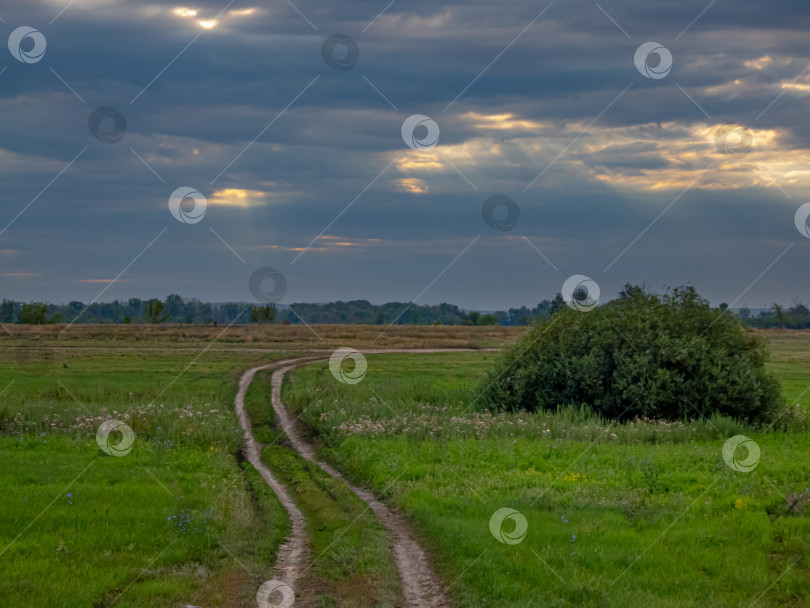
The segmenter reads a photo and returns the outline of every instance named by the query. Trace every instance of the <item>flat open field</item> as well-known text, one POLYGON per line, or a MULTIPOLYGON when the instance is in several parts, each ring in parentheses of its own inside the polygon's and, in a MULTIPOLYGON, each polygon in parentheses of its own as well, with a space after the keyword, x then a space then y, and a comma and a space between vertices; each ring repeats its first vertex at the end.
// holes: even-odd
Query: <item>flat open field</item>
MULTIPOLYGON (((725 420, 614 425, 573 410, 550 414, 492 416, 475 403, 481 382, 496 352, 367 355, 368 369, 361 383, 338 383, 322 361, 288 372, 281 395, 318 457, 404 514, 453 606, 804 606, 810 602, 810 528, 806 499, 810 478, 810 442, 804 416, 810 403, 810 332, 772 331, 772 365, 791 407, 778 429, 750 429, 725 420), (760 466, 748 474, 728 470, 720 454, 725 439, 743 432, 761 446, 760 466), (514 544, 499 543, 489 528, 492 514, 505 506, 521 513, 528 525, 524 539, 514 544)), ((9 606, 254 606, 258 585, 272 578, 280 544, 292 532, 286 510, 242 455, 243 437, 232 409, 240 373, 249 368, 336 348, 495 348, 516 338, 523 328, 397 327, 350 326, 194 327, 92 326, 12 327, 0 339, 0 510, 0 598, 9 606), (103 453, 94 439, 98 426, 109 417, 126 421, 137 436, 129 454, 116 458, 103 453)), ((406 606, 391 537, 385 526, 347 486, 295 452, 271 405, 271 371, 260 371, 248 390, 245 402, 266 465, 286 488, 305 518, 309 555, 295 606, 406 606)))
POLYGON ((46 346, 60 348, 80 347, 107 348, 189 348, 197 350, 207 347, 214 350, 234 347, 266 350, 297 351, 318 348, 336 348, 348 345, 358 348, 425 348, 429 347, 466 348, 496 347, 515 339, 525 331, 525 327, 486 326, 482 327, 397 325, 388 327, 375 325, 239 325, 218 327, 186 325, 75 325, 67 328, 61 325, 21 325, 5 326, 6 332, 0 332, 0 346, 46 346))

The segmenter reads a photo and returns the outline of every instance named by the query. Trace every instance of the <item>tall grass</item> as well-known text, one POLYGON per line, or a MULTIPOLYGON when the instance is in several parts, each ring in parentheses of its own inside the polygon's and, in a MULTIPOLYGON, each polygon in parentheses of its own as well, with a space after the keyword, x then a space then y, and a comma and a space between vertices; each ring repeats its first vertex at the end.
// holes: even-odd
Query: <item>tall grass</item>
POLYGON ((461 438, 539 439, 568 440, 635 445, 639 444, 682 443, 717 439, 737 434, 783 430, 806 430, 808 421, 806 407, 793 405, 785 410, 775 426, 749 424, 718 414, 703 419, 697 411, 694 417, 674 422, 644 418, 618 422, 594 413, 586 404, 563 404, 553 411, 504 413, 494 414, 484 408, 479 399, 479 380, 493 355, 489 353, 471 354, 437 355, 432 358, 404 355, 369 356, 369 374, 359 385, 345 385, 333 381, 325 364, 315 364, 295 371, 287 394, 290 405, 310 427, 317 430, 321 440, 336 444, 350 435, 448 439, 461 438), (467 369, 466 377, 457 372, 459 366, 467 369), (374 374, 375 365, 384 369, 384 373, 374 374))
POLYGON ((242 440, 232 408, 239 371, 268 360, 268 356, 174 351, 110 351, 104 342, 93 349, 43 351, 48 357, 14 357, 4 350, 0 362, 0 444, 0 508, 4 515, 0 520, 0 604, 18 607, 51 605, 69 607, 114 606, 223 605, 223 588, 255 590, 270 575, 275 553, 289 527, 284 510, 255 471, 243 468, 238 453, 242 440), (119 459, 102 453, 94 438, 99 424, 112 417, 132 427, 137 438, 131 452, 119 459))

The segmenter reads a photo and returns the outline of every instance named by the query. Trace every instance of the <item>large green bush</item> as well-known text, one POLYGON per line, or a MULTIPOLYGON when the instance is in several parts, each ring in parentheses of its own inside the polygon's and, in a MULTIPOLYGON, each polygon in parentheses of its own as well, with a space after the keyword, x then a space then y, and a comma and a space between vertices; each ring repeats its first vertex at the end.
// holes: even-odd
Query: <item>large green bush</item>
POLYGON ((642 288, 628 286, 619 298, 589 312, 577 312, 563 305, 551 318, 536 325, 519 341, 501 355, 483 386, 483 400, 493 409, 510 411, 555 409, 568 404, 585 404, 610 419, 624 419, 642 416, 672 420, 722 414, 751 422, 767 420, 782 404, 778 381, 764 369, 768 354, 765 341, 742 327, 738 319, 730 312, 714 309, 690 287, 681 287, 662 295, 646 293, 642 288))

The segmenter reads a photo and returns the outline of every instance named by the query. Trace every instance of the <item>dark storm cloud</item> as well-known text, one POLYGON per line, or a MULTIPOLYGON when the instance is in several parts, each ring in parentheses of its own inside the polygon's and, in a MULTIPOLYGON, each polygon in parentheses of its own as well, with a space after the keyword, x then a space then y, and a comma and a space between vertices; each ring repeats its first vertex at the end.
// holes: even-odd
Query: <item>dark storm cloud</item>
POLYGON ((293 2, 311 25, 289 4, 236 2, 205 32, 198 23, 216 18, 227 2, 169 3, 77 0, 52 22, 65 3, 10 0, 0 9, 0 39, 22 24, 44 32, 49 46, 43 61, 25 66, 0 49, 0 157, 3 229, 86 146, 87 150, 0 238, 0 248, 22 253, 0 257, 3 296, 57 300, 94 297, 101 287, 80 280, 115 277, 163 228, 168 228, 108 293, 108 297, 163 295, 170 291, 211 299, 247 299, 246 280, 254 266, 275 265, 288 273, 291 300, 412 299, 477 236, 482 236, 423 299, 489 308, 527 303, 553 295, 569 273, 592 274, 608 296, 630 279, 656 286, 692 281, 713 298, 731 300, 792 240, 798 244, 749 295, 766 301, 810 293, 793 280, 809 252, 791 222, 809 179, 797 167, 783 173, 790 200, 771 183, 749 177, 780 166, 780 153, 800 164, 810 148, 806 89, 787 87, 808 67, 810 11, 803 1, 717 3, 691 24, 709 4, 701 0, 645 3, 611 0, 600 3, 630 39, 593 2, 556 2, 519 37, 548 4, 396 2, 372 23, 388 2, 293 2), (226 188, 263 194, 255 205, 211 205, 200 225, 182 225, 168 213, 167 199, 177 186, 192 186, 213 200, 226 188), (728 121, 760 131, 770 147, 734 164, 717 153, 707 132, 728 121), (406 148, 399 132, 404 118, 415 113, 430 115, 441 127, 440 145, 423 158, 406 148), (481 220, 481 203, 495 192, 513 197, 522 209, 515 235, 494 234, 481 220), (651 39, 672 50, 674 67, 666 79, 646 80, 632 65, 636 47, 651 39), (127 133, 119 144, 101 144, 87 129, 88 116, 98 106, 115 106, 127 119, 127 133), (354 70, 334 71, 321 59, 321 42, 335 32, 354 38, 361 52, 354 70), (602 272, 711 161, 715 167, 662 216, 606 274, 602 272), (311 250, 289 263, 374 180, 374 184, 333 225, 311 250), (529 237, 558 268, 557 272, 520 237, 529 237), (237 250, 245 264, 227 250, 211 229, 237 250), (176 14, 181 7, 198 11, 193 17, 176 14))

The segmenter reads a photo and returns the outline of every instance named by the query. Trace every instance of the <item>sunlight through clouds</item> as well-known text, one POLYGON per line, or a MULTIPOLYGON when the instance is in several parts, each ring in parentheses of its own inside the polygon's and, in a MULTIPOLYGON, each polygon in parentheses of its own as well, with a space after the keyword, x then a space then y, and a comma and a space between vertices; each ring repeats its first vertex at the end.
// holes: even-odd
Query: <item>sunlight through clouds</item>
MULTIPOLYGON (((181 268, 194 283, 187 294, 216 299, 239 287, 231 262, 280 267, 309 250, 296 267, 301 298, 319 301, 364 288, 364 280, 375 281, 380 297, 407 298, 400 283, 385 284, 384 277, 403 275, 417 294, 424 269, 415 260, 426 250, 450 262, 483 229, 503 247, 499 279, 514 286, 514 302, 532 302, 538 289, 520 281, 510 255, 537 255, 521 237, 513 243, 482 220, 481 205, 495 193, 514 199, 521 208, 519 231, 563 270, 560 259, 586 274, 593 259, 614 258, 655 215, 647 215, 694 183, 675 209, 634 245, 605 286, 607 291, 634 277, 651 280, 650 257, 681 246, 679 222, 689 213, 700 219, 703 240, 675 260, 655 260, 655 279, 677 285, 688 263, 694 271, 689 278, 711 285, 709 296, 730 299, 753 278, 733 275, 739 260, 711 257, 719 238, 775 240, 793 235, 792 215, 810 191, 810 127, 805 119, 810 83, 807 16, 773 7, 759 14, 757 0, 713 4, 675 43, 675 36, 706 10, 709 0, 668 3, 667 19, 628 0, 583 4, 557 2, 535 22, 548 3, 446 4, 431 2, 233 2, 229 0, 4 0, 0 12, 8 36, 18 25, 36 27, 48 40, 47 56, 38 67, 7 57, 0 65, 0 116, 5 116, 0 157, 4 201, 2 247, 3 272, 30 267, 46 277, 4 279, 26 283, 20 297, 43 298, 77 280, 112 277, 155 236, 154 226, 172 219, 166 202, 177 188, 189 186, 203 195, 216 213, 198 231, 173 228, 179 240, 198 251, 200 265, 181 268), (667 44, 675 59, 671 76, 652 82, 635 68, 633 50, 649 38, 667 44), (93 112, 104 105, 117 110, 129 123, 117 148, 86 129, 93 112), (355 40, 360 55, 343 64, 343 46, 325 58, 324 46, 337 33, 355 40), (407 138, 401 131, 410 116, 423 116, 439 126, 442 136, 426 138, 424 118, 407 138), (748 205, 745 213, 728 214, 727 225, 713 220, 725 204, 748 205), (366 246, 373 253, 363 261, 367 279, 336 263, 358 263, 366 246), (97 259, 111 262, 101 275, 87 272, 97 259), (380 237, 385 244, 372 247, 360 237, 380 237), (94 236, 100 229, 111 237, 100 243, 94 236), (214 271, 223 281, 204 281, 214 271), (716 143, 724 127, 730 136, 716 143), (317 237, 323 230, 339 239, 317 237)), ((156 277, 143 284, 157 292, 170 273, 149 251, 131 269, 156 277)), ((436 285, 447 285, 447 298, 462 301, 471 292, 461 262, 436 285)), ((801 276, 796 247, 773 269, 774 275, 801 276)), ((765 244, 751 249, 745 263, 767 265, 770 253, 765 244)), ((123 298, 131 292, 115 284, 108 294, 123 298)), ((65 298, 89 297, 72 286, 65 298)), ((477 256, 478 244, 462 260, 477 256)))
POLYGON ((215 191, 207 200, 209 205, 219 205, 229 207, 238 207, 245 208, 261 206, 267 204, 267 193, 262 191, 232 188, 215 191))
POLYGON ((518 117, 513 113, 493 114, 484 114, 470 111, 460 116, 461 118, 470 122, 473 128, 484 130, 490 129, 503 130, 513 130, 534 131, 548 127, 546 123, 518 117))
POLYGON ((198 13, 197 9, 192 9, 185 7, 178 7, 173 10, 173 13, 181 17, 195 17, 198 13))
POLYGON ((397 191, 413 194, 425 194, 429 192, 429 189, 424 180, 416 178, 404 178, 395 181, 394 186, 397 191))
MULTIPOLYGON (((233 18, 246 17, 252 15, 257 12, 257 8, 252 7, 229 10, 223 15, 216 19, 212 18, 207 18, 199 19, 195 22, 201 27, 208 30, 213 29, 220 25, 221 21, 233 18)), ((178 7, 173 9, 172 13, 181 18, 194 18, 200 16, 200 10, 196 8, 184 7, 178 7)))

